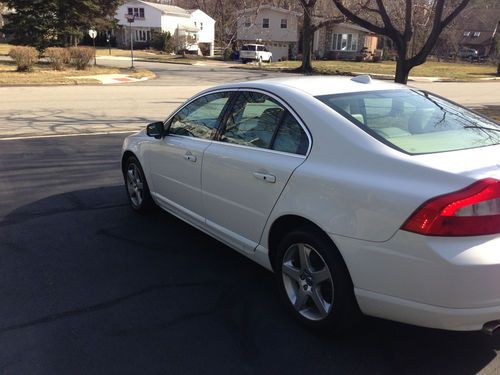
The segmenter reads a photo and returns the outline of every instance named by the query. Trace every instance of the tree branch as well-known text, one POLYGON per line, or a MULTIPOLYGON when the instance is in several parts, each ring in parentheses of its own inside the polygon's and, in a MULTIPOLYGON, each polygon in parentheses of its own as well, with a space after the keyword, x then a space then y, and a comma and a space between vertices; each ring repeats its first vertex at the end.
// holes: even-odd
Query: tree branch
POLYGON ((324 27, 327 27, 336 24, 341 23, 346 21, 346 17, 344 16, 337 16, 339 17, 332 18, 318 23, 314 25, 312 25, 311 30, 313 32, 315 32, 320 29, 324 27))
POLYGON ((387 12, 387 10, 383 2, 383 0, 376 0, 379 10, 378 14, 379 13, 383 21, 385 26, 388 30, 395 31, 395 29, 393 25, 387 12))
POLYGON ((443 29, 466 7, 470 0, 464 0, 447 16, 445 20, 441 21, 443 13, 445 0, 437 0, 436 7, 434 17, 433 26, 428 38, 426 42, 419 52, 413 57, 409 61, 410 65, 415 66, 419 65, 425 62, 428 55, 432 50, 440 35, 443 29))
POLYGON ((339 10, 344 15, 353 22, 377 34, 384 35, 390 37, 390 32, 385 28, 380 27, 366 20, 361 18, 354 13, 349 10, 343 5, 342 0, 332 0, 339 10))

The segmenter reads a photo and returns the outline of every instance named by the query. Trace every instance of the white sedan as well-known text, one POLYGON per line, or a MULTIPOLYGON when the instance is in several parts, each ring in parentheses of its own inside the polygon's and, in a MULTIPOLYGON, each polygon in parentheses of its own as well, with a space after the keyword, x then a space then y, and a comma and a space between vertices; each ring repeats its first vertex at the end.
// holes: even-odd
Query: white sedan
POLYGON ((351 326, 360 313, 422 326, 454 330, 483 330, 492 333, 500 324, 500 124, 433 94, 394 84, 374 81, 367 76, 348 78, 314 76, 277 79, 223 85, 203 91, 189 100, 164 121, 151 124, 143 131, 126 138, 123 147, 122 169, 131 206, 138 211, 157 205, 226 244, 275 273, 280 292, 287 307, 300 321, 314 328, 340 330, 351 326))

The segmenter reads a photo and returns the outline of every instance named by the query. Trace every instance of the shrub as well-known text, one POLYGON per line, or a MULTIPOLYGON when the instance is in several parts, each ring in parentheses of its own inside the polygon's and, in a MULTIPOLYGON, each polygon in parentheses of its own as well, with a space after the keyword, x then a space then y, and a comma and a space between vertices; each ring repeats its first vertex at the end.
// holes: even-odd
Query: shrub
POLYGON ((9 56, 14 60, 17 66, 17 71, 23 72, 26 71, 31 71, 33 67, 38 61, 38 53, 36 49, 32 47, 18 46, 14 46, 16 47, 11 48, 9 52, 9 56))
POLYGON ((65 48, 53 47, 49 48, 45 51, 45 55, 52 66, 56 70, 64 70, 65 65, 70 63, 71 58, 69 50, 65 48))
POLYGON ((174 41, 170 33, 171 32, 153 32, 152 37, 150 43, 150 47, 159 51, 162 51, 168 53, 172 53, 174 49, 174 41))
POLYGON ((94 56, 94 52, 93 48, 87 47, 71 47, 70 49, 71 63, 75 66, 77 70, 83 70, 87 67, 94 56))

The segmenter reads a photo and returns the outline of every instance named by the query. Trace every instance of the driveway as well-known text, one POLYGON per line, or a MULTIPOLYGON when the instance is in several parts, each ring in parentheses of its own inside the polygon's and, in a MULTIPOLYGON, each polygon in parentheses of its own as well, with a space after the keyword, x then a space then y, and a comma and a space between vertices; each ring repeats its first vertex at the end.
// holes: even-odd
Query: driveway
POLYGON ((3 141, 0 162, 0 301, 0 374, 41 374, 182 374, 456 374, 493 373, 499 369, 500 337, 490 337, 480 333, 458 333, 419 328, 373 318, 364 318, 357 329, 342 337, 314 333, 297 324, 282 306, 275 291, 272 274, 227 247, 168 214, 158 211, 145 215, 135 214, 128 206, 120 172, 120 147, 124 135, 111 135, 3 141))

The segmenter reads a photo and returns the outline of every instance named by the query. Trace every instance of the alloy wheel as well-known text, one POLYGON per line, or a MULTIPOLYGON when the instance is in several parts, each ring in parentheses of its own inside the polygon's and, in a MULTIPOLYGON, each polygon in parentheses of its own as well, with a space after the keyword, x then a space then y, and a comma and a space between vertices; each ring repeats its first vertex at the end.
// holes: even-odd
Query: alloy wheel
POLYGON ((134 162, 128 165, 126 177, 127 183, 127 188, 129 195, 130 199, 134 207, 140 207, 143 202, 144 198, 144 185, 141 172, 138 167, 134 162))
POLYGON ((315 321, 321 320, 327 317, 332 310, 334 299, 334 290, 333 279, 329 267, 318 251, 314 249, 311 245, 303 243, 297 243, 291 245, 285 253, 282 263, 282 271, 283 283, 289 300, 297 312, 307 319, 315 321))

